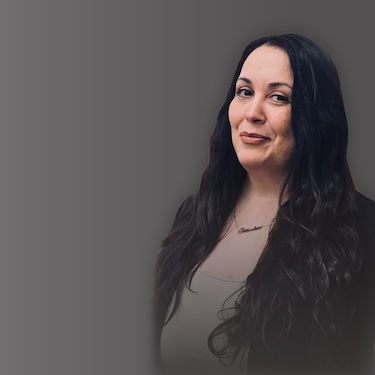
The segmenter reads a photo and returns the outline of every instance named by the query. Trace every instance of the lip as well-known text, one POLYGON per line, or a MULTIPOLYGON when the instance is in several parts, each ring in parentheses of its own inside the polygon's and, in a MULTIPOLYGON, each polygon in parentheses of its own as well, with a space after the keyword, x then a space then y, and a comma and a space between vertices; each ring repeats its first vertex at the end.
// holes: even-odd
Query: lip
POLYGON ((242 141, 243 142, 249 144, 257 144, 265 142, 270 140, 270 138, 260 134, 256 133, 252 133, 244 132, 244 131, 240 133, 240 137, 242 141))

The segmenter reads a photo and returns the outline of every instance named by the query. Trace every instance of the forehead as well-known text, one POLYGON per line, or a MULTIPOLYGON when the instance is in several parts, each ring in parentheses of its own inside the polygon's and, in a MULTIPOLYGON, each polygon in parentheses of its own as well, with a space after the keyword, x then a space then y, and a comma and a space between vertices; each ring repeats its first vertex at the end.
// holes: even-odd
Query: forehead
POLYGON ((281 80, 291 84, 293 83, 293 74, 291 68, 288 54, 282 48, 266 45, 262 45, 251 52, 244 62, 240 74, 240 78, 242 76, 251 80, 260 79, 271 81, 277 81, 281 80))

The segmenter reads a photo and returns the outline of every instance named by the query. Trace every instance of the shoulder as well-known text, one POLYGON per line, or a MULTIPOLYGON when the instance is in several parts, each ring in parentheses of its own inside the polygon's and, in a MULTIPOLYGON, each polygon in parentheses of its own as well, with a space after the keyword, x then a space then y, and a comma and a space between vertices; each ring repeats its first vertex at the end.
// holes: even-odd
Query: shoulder
POLYGON ((368 216, 374 218, 375 218, 375 202, 369 198, 365 196, 359 192, 357 192, 356 195, 356 202, 357 210, 360 215, 368 216))
POLYGON ((363 236, 375 238, 375 202, 367 197, 358 192, 357 191, 356 198, 356 221, 359 233, 363 236))
POLYGON ((356 199, 356 225, 359 238, 363 251, 364 261, 363 265, 365 273, 372 279, 375 277, 375 207, 375 202, 362 194, 357 192, 356 199))

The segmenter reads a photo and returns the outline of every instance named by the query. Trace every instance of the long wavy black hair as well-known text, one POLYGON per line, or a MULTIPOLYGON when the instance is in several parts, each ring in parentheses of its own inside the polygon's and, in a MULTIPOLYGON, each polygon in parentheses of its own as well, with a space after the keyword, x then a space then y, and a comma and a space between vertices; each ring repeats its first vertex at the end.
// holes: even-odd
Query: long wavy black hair
POLYGON ((314 342, 319 349, 344 335, 346 325, 350 322, 355 306, 351 306, 350 294, 363 259, 354 222, 355 212, 355 191, 347 161, 348 127, 337 69, 325 51, 310 39, 296 34, 284 34, 264 37, 254 41, 245 48, 235 71, 225 102, 219 112, 210 143, 210 161, 202 177, 198 193, 186 200, 180 208, 171 231, 164 240, 156 261, 154 295, 157 306, 163 306, 161 316, 165 316, 166 308, 170 308, 167 321, 178 308, 183 287, 190 285, 192 276, 216 245, 242 191, 246 178, 246 172, 240 164, 232 145, 228 113, 228 107, 235 94, 235 85, 244 61, 254 49, 265 44, 283 49, 288 55, 294 79, 292 98, 291 125, 295 141, 295 148, 289 172, 281 196, 287 191, 286 199, 280 199, 280 205, 265 248, 254 270, 248 277, 235 303, 234 310, 212 333, 208 341, 211 351, 223 360, 233 361, 245 348, 250 362, 266 351, 282 352, 280 343, 295 346, 297 350, 314 350, 314 342))

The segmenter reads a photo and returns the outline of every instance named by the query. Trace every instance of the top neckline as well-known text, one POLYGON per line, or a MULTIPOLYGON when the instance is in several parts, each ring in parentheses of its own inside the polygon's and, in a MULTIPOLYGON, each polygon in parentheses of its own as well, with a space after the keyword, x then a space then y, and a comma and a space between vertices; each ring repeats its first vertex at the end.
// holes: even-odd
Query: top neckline
POLYGON ((207 273, 200 268, 202 267, 199 267, 197 271, 198 271, 202 274, 208 277, 218 280, 226 282, 241 284, 242 284, 247 280, 239 280, 224 278, 212 275, 207 273))

